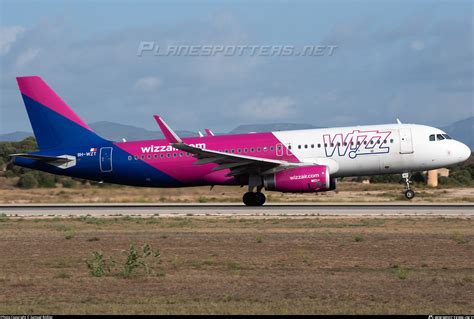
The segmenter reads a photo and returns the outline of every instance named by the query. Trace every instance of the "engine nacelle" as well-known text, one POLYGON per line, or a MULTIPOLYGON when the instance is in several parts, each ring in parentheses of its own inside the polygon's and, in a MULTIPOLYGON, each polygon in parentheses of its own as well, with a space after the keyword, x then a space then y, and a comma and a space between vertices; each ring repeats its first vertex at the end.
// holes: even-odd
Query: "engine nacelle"
POLYGON ((263 179, 264 186, 266 190, 285 192, 292 192, 296 193, 303 192, 313 192, 326 191, 332 188, 335 189, 335 178, 332 184, 331 181, 328 167, 323 165, 317 165, 315 166, 304 166, 280 171, 273 174, 265 175, 263 179))

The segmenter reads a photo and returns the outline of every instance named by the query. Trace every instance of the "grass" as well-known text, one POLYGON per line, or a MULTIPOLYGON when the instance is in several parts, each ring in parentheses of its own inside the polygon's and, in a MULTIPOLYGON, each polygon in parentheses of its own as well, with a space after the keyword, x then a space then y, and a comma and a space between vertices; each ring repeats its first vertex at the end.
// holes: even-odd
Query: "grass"
POLYGON ((71 277, 71 275, 70 274, 63 271, 62 271, 58 273, 54 276, 54 278, 63 279, 67 279, 71 277))
POLYGON ((408 275, 408 269, 405 268, 398 265, 395 265, 394 267, 394 271, 396 275, 400 280, 404 280, 407 279, 408 275))
POLYGON ((466 244, 467 242, 467 240, 463 234, 459 232, 454 232, 451 237, 451 239, 455 241, 458 244, 466 244))
POLYGON ((313 314, 339 314, 343 313, 374 314, 467 313, 474 308, 472 290, 474 278, 472 239, 474 235, 474 219, 424 217, 420 218, 342 218, 320 217, 280 218, 264 217, 231 218, 194 216, 181 218, 159 217, 157 223, 148 224, 148 218, 100 218, 92 223, 77 218, 9 220, 1 224, 0 259, 0 313, 117 314, 313 314), (148 270, 141 263, 144 255, 143 242, 160 248, 160 258, 145 257, 148 270), (63 237, 68 230, 74 230, 74 239, 64 241, 63 237), (123 275, 125 265, 129 261, 132 266, 128 276, 123 275), (356 240, 360 235, 363 239, 359 245, 356 240), (130 243, 136 246, 131 255, 130 243), (56 231, 57 224, 62 225, 60 232, 56 231))
POLYGON ((73 239, 75 235, 74 231, 67 231, 65 235, 65 239, 68 240, 72 239, 72 237, 73 239))

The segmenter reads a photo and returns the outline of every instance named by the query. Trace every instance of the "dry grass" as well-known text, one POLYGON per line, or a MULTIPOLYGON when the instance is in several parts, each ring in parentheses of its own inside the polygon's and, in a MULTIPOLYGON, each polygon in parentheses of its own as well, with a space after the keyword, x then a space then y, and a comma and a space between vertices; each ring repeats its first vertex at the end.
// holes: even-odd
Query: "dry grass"
MULTIPOLYGON (((242 196, 246 189, 234 186, 217 186, 212 190, 208 187, 195 187, 166 189, 117 186, 95 187, 89 186, 71 189, 63 188, 21 190, 10 185, 11 187, 0 187, 0 203, 7 204, 42 203, 200 203, 223 202, 241 202, 242 196)), ((272 203, 281 202, 318 202, 323 203, 330 202, 345 203, 343 202, 383 203, 406 202, 403 193, 403 186, 395 184, 379 184, 365 185, 360 183, 346 182, 340 182, 336 191, 311 194, 284 194, 276 192, 266 192, 268 202, 272 203)), ((418 203, 434 203, 474 202, 474 188, 459 188, 437 189, 424 188, 417 190, 417 195, 411 202, 418 203)))
POLYGON ((253 314, 257 313, 274 314, 335 314, 339 313, 382 314, 470 313, 474 307, 474 223, 471 219, 429 218, 384 219, 330 218, 275 219, 253 218, 212 218, 196 217, 174 218, 128 218, 99 219, 22 219, 6 218, 0 225, 0 313, 111 314, 253 314), (86 263, 93 251, 100 250, 117 261, 123 261, 130 242, 138 245, 148 243, 161 252, 161 262, 150 276, 140 272, 129 278, 112 275, 99 278, 90 276, 86 263), (66 239, 65 232, 74 232, 74 237, 66 239))

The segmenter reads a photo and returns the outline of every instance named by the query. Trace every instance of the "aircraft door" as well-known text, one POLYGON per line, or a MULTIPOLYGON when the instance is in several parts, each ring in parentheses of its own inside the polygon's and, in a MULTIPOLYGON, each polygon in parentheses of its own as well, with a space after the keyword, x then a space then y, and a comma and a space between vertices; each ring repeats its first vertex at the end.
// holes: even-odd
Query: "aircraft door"
POLYGON ((399 128, 400 148, 400 154, 410 154, 414 152, 413 145, 412 137, 412 133, 410 128, 401 128, 400 130, 399 128))
POLYGON ((278 157, 282 157, 283 155, 283 145, 280 143, 279 142, 276 146, 276 154, 278 157))
POLYGON ((100 168, 101 172, 111 172, 112 170, 112 147, 102 147, 100 150, 100 168))

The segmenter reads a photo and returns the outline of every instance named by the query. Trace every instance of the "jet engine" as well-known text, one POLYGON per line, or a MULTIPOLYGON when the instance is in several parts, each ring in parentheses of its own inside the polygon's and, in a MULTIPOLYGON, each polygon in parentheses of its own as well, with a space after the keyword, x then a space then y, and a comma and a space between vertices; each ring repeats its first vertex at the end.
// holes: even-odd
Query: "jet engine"
POLYGON ((336 189, 336 178, 330 178, 329 169, 327 166, 321 165, 315 165, 313 166, 305 166, 288 169, 271 174, 263 176, 263 181, 265 189, 270 191, 291 192, 297 193, 304 192, 318 192, 336 189))

